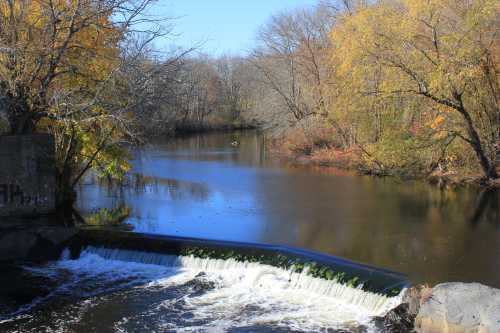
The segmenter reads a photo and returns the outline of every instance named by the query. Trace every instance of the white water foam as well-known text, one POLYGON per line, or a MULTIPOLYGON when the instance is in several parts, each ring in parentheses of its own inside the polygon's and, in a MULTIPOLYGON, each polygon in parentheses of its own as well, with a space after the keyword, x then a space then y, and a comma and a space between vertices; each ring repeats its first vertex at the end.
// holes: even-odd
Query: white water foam
MULTIPOLYGON (((325 331, 329 329, 351 329, 365 327, 358 332, 375 332, 371 317, 383 315, 401 302, 400 297, 388 297, 345 286, 335 282, 311 277, 304 273, 296 273, 267 265, 229 260, 209 259, 90 247, 83 251, 79 259, 70 260, 67 254, 49 267, 38 270, 38 274, 54 275, 55 270, 70 272, 74 278, 70 283, 63 286, 64 290, 78 289, 88 281, 92 281, 92 286, 98 285, 101 291, 112 291, 115 286, 119 290, 129 283, 136 290, 125 299, 132 301, 146 300, 147 305, 136 313, 124 313, 123 317, 113 322, 114 332, 136 332, 129 325, 135 322, 155 322, 155 331, 198 332, 227 332, 250 327, 249 332, 259 331, 261 327, 277 327, 285 331, 325 331), (200 279, 211 286, 199 292, 189 292, 174 297, 169 294, 158 300, 157 290, 171 290, 200 279), (179 319, 165 318, 165 313, 180 312, 179 319)), ((106 305, 106 298, 98 297, 82 303, 81 311, 92 311, 106 305)), ((99 291, 85 289, 84 291, 98 295, 99 291)), ((85 315, 81 313, 75 315, 75 322, 85 315)), ((59 331, 63 332, 67 328, 61 327, 59 331)))
MULTIPOLYGON (((218 287, 198 297, 186 299, 186 304, 194 310, 199 318, 212 319, 215 313, 225 313, 216 324, 217 327, 231 326, 231 319, 227 323, 223 322, 252 303, 272 310, 246 321, 248 326, 267 322, 282 323, 300 330, 307 322, 314 327, 340 327, 347 323, 368 324, 373 316, 382 316, 401 302, 401 297, 390 297, 354 288, 332 281, 312 277, 305 272, 298 273, 258 263, 240 262, 234 260, 204 259, 191 256, 177 256, 143 252, 89 247, 83 254, 82 259, 91 254, 115 262, 139 263, 162 267, 170 267, 180 269, 175 275, 165 278, 153 279, 148 286, 165 286, 187 282, 202 272, 207 273, 210 280, 217 282, 218 287)), ((242 318, 238 318, 241 324, 242 318)))

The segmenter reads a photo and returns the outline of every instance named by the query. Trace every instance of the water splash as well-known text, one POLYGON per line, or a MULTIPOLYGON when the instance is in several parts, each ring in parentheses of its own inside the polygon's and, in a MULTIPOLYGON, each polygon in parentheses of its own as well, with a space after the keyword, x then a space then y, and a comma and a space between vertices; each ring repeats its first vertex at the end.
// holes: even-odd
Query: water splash
POLYGON ((32 332, 99 331, 129 332, 144 331, 182 331, 249 332, 330 331, 377 332, 370 319, 374 316, 382 315, 400 303, 400 297, 387 297, 337 283, 309 276, 306 272, 298 273, 258 263, 239 262, 234 260, 209 259, 122 250, 88 247, 77 260, 71 260, 67 252, 57 261, 46 267, 36 269, 36 273, 53 276, 62 271, 71 274, 72 278, 56 291, 54 297, 58 297, 62 294, 73 293, 85 297, 60 309, 47 311, 40 315, 35 312, 29 319, 21 318, 11 323, 12 331, 32 332), (91 318, 102 318, 97 322, 91 318))
POLYGON ((334 280, 327 280, 311 277, 306 270, 299 273, 257 263, 241 262, 231 259, 214 259, 198 258, 191 256, 179 256, 126 250, 89 247, 84 252, 98 255, 105 259, 148 264, 169 267, 184 268, 197 271, 212 272, 231 272, 237 275, 244 273, 247 277, 246 283, 254 288, 263 286, 275 288, 279 285, 282 289, 307 291, 317 295, 333 298, 354 306, 361 307, 366 310, 374 316, 382 315, 399 304, 400 300, 398 297, 392 297, 365 291, 360 288, 355 288, 339 283, 334 280), (271 285, 267 285, 269 281, 271 285))

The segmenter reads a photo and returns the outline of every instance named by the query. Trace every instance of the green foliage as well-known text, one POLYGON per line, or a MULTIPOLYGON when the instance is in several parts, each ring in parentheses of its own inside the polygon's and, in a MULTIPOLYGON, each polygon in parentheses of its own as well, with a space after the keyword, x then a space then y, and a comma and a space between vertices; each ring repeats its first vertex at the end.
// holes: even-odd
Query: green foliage
POLYGON ((121 226, 124 220, 130 216, 131 211, 129 207, 125 205, 121 205, 110 210, 107 208, 103 208, 91 215, 85 219, 87 224, 94 226, 121 226))
POLYGON ((375 170, 381 174, 386 175, 394 175, 411 178, 422 176, 428 169, 432 159, 432 150, 436 145, 426 146, 426 142, 420 138, 413 135, 407 131, 396 131, 386 131, 380 139, 376 142, 366 144, 365 149, 367 153, 363 156, 365 165, 369 166, 370 170, 375 170))

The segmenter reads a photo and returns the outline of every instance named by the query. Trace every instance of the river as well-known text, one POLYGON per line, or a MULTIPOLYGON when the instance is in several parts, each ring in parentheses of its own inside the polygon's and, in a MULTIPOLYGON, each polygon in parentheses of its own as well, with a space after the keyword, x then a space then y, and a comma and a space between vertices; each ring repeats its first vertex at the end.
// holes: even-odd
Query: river
MULTIPOLYGON (((440 189, 418 182, 409 182, 360 176, 334 169, 293 166, 266 154, 263 137, 255 131, 232 133, 214 133, 157 141, 132 152, 132 171, 121 185, 101 183, 90 177, 79 188, 78 207, 85 217, 103 208, 129 206, 131 214, 125 222, 136 232, 225 240, 298 246, 405 273, 413 283, 436 283, 446 281, 475 281, 500 287, 499 192, 468 188, 440 189)), ((69 332, 81 333, 188 332, 291 332, 376 333, 381 331, 373 317, 384 315, 401 302, 400 296, 392 297, 373 293, 333 279, 322 279, 309 275, 307 269, 301 272, 257 263, 131 251, 122 249, 85 247, 79 257, 70 257, 67 249, 59 260, 40 263, 23 262, 2 265, 0 295, 0 331, 12 333, 69 332)))
POLYGON ((131 208, 131 216, 126 220, 137 232, 251 242, 292 245, 330 254, 408 274, 409 280, 414 283, 437 283, 447 281, 474 281, 500 288, 500 195, 498 189, 485 192, 475 188, 440 189, 418 181, 400 181, 395 179, 361 176, 329 168, 297 167, 276 159, 266 153, 263 136, 253 130, 233 133, 211 133, 166 140, 158 140, 133 152, 132 175, 125 186, 108 186, 89 180, 79 188, 78 206, 86 215, 102 207, 112 207, 124 204, 131 208))

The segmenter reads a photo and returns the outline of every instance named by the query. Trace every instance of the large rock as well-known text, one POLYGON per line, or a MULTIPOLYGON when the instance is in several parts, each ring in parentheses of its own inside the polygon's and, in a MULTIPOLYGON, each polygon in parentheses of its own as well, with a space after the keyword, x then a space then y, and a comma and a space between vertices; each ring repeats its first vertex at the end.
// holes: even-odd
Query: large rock
POLYGON ((397 307, 390 311, 383 317, 378 317, 374 318, 374 322, 377 327, 381 333, 408 333, 413 332, 415 315, 410 313, 410 305, 407 303, 402 303, 397 307))
POLYGON ((434 287, 431 294, 423 301, 415 322, 416 331, 420 333, 496 333, 500 332, 500 290, 491 288, 477 283, 468 284, 464 283, 445 283, 434 287))

